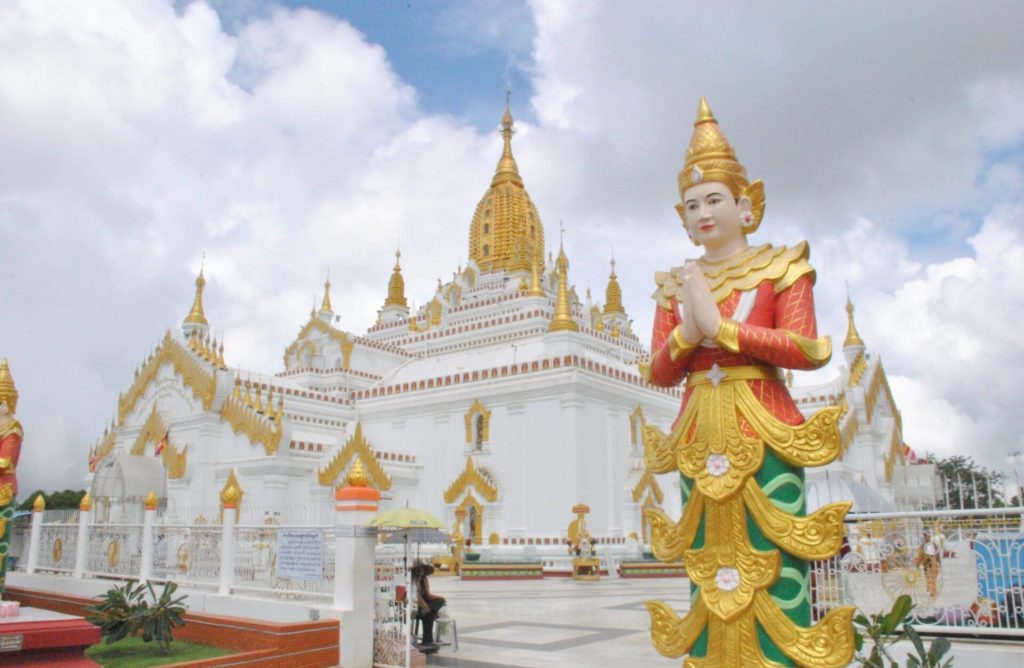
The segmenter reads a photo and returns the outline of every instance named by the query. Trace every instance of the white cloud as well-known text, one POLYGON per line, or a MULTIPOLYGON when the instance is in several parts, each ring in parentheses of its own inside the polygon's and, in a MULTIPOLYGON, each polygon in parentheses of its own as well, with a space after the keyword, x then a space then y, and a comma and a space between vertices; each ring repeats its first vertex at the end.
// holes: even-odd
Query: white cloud
MULTIPOLYGON (((66 3, 27 0, 0 4, 0 277, 4 285, 0 354, 8 356, 23 396, 18 411, 28 433, 22 472, 24 486, 41 486, 45 474, 70 487, 84 470, 86 446, 101 432, 135 365, 169 327, 177 327, 189 306, 201 251, 207 251, 206 314, 226 338, 229 363, 270 371, 280 368, 280 354, 304 320, 329 267, 342 326, 357 332, 369 325, 383 298, 396 243, 401 242, 409 297, 421 303, 465 256, 469 222, 501 149, 497 132, 480 133, 449 115, 426 115, 381 48, 344 22, 309 10, 285 10, 263 4, 232 15, 230 31, 203 1, 176 9, 163 1, 66 3)), ((961 434, 986 425, 993 448, 1021 430, 1008 399, 1019 385, 1005 369, 1021 364, 1020 211, 999 204, 1021 200, 1019 160, 1009 150, 1019 145, 1024 45, 1017 37, 1019 2, 981 12, 962 6, 861 4, 835 7, 826 15, 765 6, 692 8, 654 2, 643 11, 614 3, 541 3, 532 4, 532 23, 512 9, 483 21, 464 13, 452 30, 474 33, 464 47, 533 35, 534 126, 518 122, 514 152, 553 246, 564 218, 572 281, 602 300, 612 247, 628 310, 643 340, 650 329, 652 273, 697 254, 678 227, 675 186, 699 94, 706 93, 751 174, 768 182, 768 215, 754 242, 790 243, 809 237, 819 277, 817 293, 822 331, 842 337, 845 325, 843 281, 850 280, 865 340, 886 359, 913 445, 942 436, 933 416, 949 408, 961 434), (905 240, 923 215, 973 235, 969 248, 919 250, 905 240), (981 227, 973 210, 993 212, 981 227)))

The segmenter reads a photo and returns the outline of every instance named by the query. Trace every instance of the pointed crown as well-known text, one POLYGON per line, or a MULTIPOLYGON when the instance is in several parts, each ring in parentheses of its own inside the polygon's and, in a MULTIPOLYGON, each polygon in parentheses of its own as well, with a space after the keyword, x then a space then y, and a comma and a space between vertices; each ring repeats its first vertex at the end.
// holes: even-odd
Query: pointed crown
POLYGON ((19 395, 12 376, 9 369, 7 359, 3 358, 0 362, 0 399, 7 403, 10 413, 16 412, 16 406, 19 395))
POLYGON ((746 169, 737 159, 735 151, 720 128, 705 98, 702 95, 689 146, 686 152, 685 165, 678 175, 678 186, 680 198, 684 198, 686 190, 700 183, 711 181, 725 183, 735 198, 748 197, 752 202, 753 224, 745 229, 745 233, 754 231, 760 223, 764 209, 764 198, 763 183, 759 180, 752 183, 748 181, 746 169))

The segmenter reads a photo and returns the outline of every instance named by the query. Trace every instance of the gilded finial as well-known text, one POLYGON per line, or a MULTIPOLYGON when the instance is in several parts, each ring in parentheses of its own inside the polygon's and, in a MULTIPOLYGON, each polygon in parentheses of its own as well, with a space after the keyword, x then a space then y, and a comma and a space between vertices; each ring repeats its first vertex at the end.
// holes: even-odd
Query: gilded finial
POLYGON ((531 266, 530 286, 527 295, 530 296, 545 296, 545 293, 541 286, 540 277, 541 270, 538 255, 540 254, 535 252, 532 257, 531 266))
POLYGON ((396 249, 395 256, 396 260, 388 286, 388 295, 385 302, 385 306, 398 306, 404 308, 408 308, 408 302, 404 293, 404 279, 402 275, 400 262, 401 254, 400 250, 396 249))
POLYGON ((195 295, 193 304, 189 313, 186 317, 184 323, 195 325, 207 325, 208 323, 204 313, 202 298, 206 282, 204 275, 205 252, 204 254, 203 263, 195 282, 195 295))
POLYGON ((81 499, 79 507, 80 511, 85 512, 91 511, 93 507, 93 501, 91 495, 87 492, 81 499))
POLYGON ((711 122, 717 122, 707 101, 705 96, 700 96, 699 107, 697 117, 694 123, 695 127, 701 124, 711 122))
POLYGON ((255 402, 255 411, 260 414, 264 413, 264 408, 262 400, 262 395, 261 384, 257 383, 256 387, 255 402))
POLYGON ((502 155, 497 166, 495 175, 492 180, 492 187, 504 182, 512 182, 522 186, 522 181, 519 175, 518 167, 512 153, 511 144, 512 135, 515 134, 514 121, 510 109, 509 99, 507 96, 506 108, 501 121, 501 125, 504 144, 502 155))
POLYGON ((44 495, 40 493, 36 497, 32 505, 32 512, 43 512, 45 509, 45 502, 44 495))
POLYGON ((220 499, 222 508, 237 508, 241 503, 244 494, 238 482, 235 470, 232 469, 225 484, 220 493, 220 499))
POLYGON ((324 285, 324 295, 322 304, 320 309, 321 313, 328 312, 334 313, 331 302, 330 293, 331 284, 329 278, 329 270, 324 285))
POLYGON ((865 346, 864 342, 861 338, 855 324, 854 317, 854 308, 848 292, 847 297, 846 309, 848 316, 848 328, 843 347, 865 346))
POLYGON ((366 468, 361 459, 357 457, 354 463, 350 469, 347 478, 347 484, 352 487, 367 487, 369 484, 369 477, 366 468))
MULTIPOLYGON (((606 289, 606 303, 604 307, 604 314, 618 314, 625 315, 624 307, 622 303, 622 291, 617 279, 614 256, 611 257, 610 264, 610 274, 608 283, 606 289)), ((616 335, 613 327, 613 336, 616 335)))
POLYGON ((218 351, 216 363, 219 368, 226 371, 227 367, 224 356, 224 343, 222 337, 217 353, 218 351))
POLYGON ((578 331, 579 327, 572 316, 568 287, 568 278, 567 274, 569 262, 562 246, 560 250, 556 263, 558 282, 558 289, 553 318, 547 331, 578 331))
POLYGON ((16 413, 16 406, 19 394, 9 368, 7 359, 5 356, 0 362, 0 401, 5 401, 11 414, 16 413))
POLYGON ((155 491, 150 490, 146 496, 144 500, 144 506, 145 510, 155 510, 159 504, 159 500, 157 495, 155 491))
POLYGON ((244 400, 241 392, 241 383, 240 376, 236 373, 235 381, 234 382, 233 397, 238 400, 244 400))

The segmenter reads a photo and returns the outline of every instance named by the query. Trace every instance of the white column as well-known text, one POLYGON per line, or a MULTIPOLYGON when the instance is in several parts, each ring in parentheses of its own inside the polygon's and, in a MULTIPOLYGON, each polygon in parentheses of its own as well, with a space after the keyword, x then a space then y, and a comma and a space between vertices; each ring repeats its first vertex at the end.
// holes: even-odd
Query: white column
POLYGON ((231 589, 234 574, 235 528, 237 517, 237 506, 231 505, 224 505, 223 510, 220 571, 218 593, 222 595, 228 595, 231 589))
POLYGON ((139 577, 140 583, 145 583, 152 577, 153 569, 153 532, 157 507, 156 504, 151 504, 147 502, 145 506, 142 534, 140 575, 139 577))
POLYGON ((373 631, 375 612, 374 596, 376 528, 368 525, 377 513, 380 495, 377 490, 367 487, 365 480, 350 474, 350 486, 338 489, 335 494, 335 574, 334 607, 342 611, 340 663, 346 666, 370 666, 373 662, 373 631))
POLYGON ((30 537, 27 568, 27 573, 33 573, 37 570, 41 538, 41 529, 43 517, 43 513, 41 509, 33 508, 30 532, 30 537))
POLYGON ((89 527, 91 523, 92 509, 91 499, 87 495, 80 506, 79 523, 76 546, 75 564, 73 573, 73 577, 78 578, 82 578, 84 574, 84 570, 86 562, 88 545, 89 527))

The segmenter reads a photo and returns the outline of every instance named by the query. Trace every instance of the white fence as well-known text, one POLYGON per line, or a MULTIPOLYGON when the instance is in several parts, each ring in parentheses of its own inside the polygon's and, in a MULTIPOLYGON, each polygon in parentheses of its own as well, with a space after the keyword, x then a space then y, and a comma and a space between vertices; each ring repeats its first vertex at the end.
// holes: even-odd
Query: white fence
POLYGON ((920 632, 959 633, 982 636, 1024 637, 1024 508, 1005 508, 852 515, 847 518, 847 536, 840 554, 832 559, 814 563, 812 571, 812 597, 815 620, 837 605, 854 605, 866 613, 887 611, 898 596, 908 594, 915 603, 912 621, 920 632))

